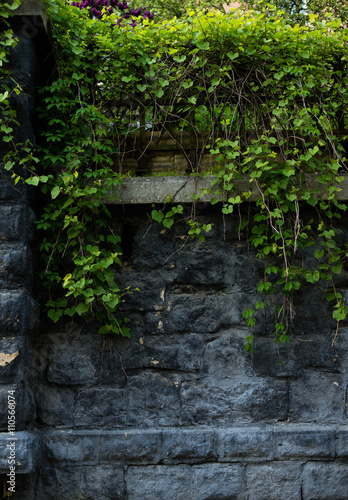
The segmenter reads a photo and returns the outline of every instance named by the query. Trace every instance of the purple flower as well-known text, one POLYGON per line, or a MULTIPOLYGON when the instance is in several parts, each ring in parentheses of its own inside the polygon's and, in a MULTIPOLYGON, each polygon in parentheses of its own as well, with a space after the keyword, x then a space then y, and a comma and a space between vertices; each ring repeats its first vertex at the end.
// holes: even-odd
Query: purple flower
POLYGON ((113 7, 109 7, 108 12, 111 14, 113 14, 114 10, 113 7))

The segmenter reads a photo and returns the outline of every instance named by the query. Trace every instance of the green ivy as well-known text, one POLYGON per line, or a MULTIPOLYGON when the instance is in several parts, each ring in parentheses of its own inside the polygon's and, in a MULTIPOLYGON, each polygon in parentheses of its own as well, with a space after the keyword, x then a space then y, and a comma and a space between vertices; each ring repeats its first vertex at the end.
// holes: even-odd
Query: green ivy
MULTIPOLYGON (((225 218, 253 200, 249 218, 240 217, 239 232, 245 231, 258 257, 265 263, 264 276, 258 285, 256 305, 243 313, 251 332, 247 339, 247 349, 253 349, 252 329, 265 307, 275 304, 274 329, 276 342, 287 342, 294 315, 293 296, 306 285, 323 285, 328 300, 333 302, 333 317, 339 325, 348 312, 334 280, 342 271, 348 250, 338 244, 339 231, 335 222, 348 207, 337 199, 346 164, 347 81, 348 31, 336 20, 329 23, 311 14, 304 25, 290 23, 288 16, 275 11, 225 14, 216 10, 189 13, 179 19, 148 21, 134 28, 116 26, 116 14, 99 21, 61 0, 45 0, 57 65, 51 83, 41 90, 43 103, 40 114, 43 125, 38 154, 41 161, 36 168, 34 154, 25 146, 26 157, 19 160, 27 173, 26 183, 40 186, 48 200, 38 224, 42 237, 40 247, 44 268, 41 278, 49 291, 48 316, 56 322, 64 315, 94 316, 101 322, 100 333, 114 332, 129 336, 127 325, 115 316, 125 291, 117 285, 117 271, 122 263, 119 235, 113 233, 105 200, 122 181, 124 159, 134 158, 140 163, 149 145, 162 136, 172 140, 187 160, 189 173, 198 173, 202 159, 208 148, 215 162, 212 192, 216 193, 213 202, 221 202, 225 218), (317 265, 305 268, 302 263, 302 254, 311 251, 317 265), (189 152, 184 140, 185 132, 190 138, 189 152), (237 181, 242 181, 247 189, 240 189, 237 181), (313 208, 313 218, 305 216, 313 208)), ((154 208, 151 216, 168 230, 183 217, 183 207, 169 203, 161 210, 154 208)), ((199 225, 193 216, 188 218, 188 236, 203 240, 211 225, 199 225)), ((14 117, 8 108, 3 131, 7 137, 14 117)), ((5 168, 14 170, 16 159, 9 156, 5 168)))

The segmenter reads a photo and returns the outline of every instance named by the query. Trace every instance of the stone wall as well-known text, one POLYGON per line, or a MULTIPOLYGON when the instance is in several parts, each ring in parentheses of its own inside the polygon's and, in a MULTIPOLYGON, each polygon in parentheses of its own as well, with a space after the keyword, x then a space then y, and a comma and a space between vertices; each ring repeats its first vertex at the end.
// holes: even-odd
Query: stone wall
MULTIPOLYGON (((32 255, 36 255, 36 245, 32 238, 37 194, 15 186, 3 175, 0 185, 0 313, 1 317, 0 382, 1 407, 0 464, 1 480, 6 484, 8 471, 7 390, 16 390, 16 492, 11 498, 23 500, 87 500, 212 500, 223 499, 256 500, 348 500, 348 443, 347 408, 348 328, 343 324, 332 347, 335 326, 320 287, 306 288, 296 300, 296 318, 291 343, 280 347, 282 366, 272 337, 271 318, 267 312, 256 329, 255 353, 251 356, 243 347, 246 331, 242 315, 244 308, 254 303, 256 285, 264 268, 247 244, 246 235, 237 238, 238 217, 223 218, 219 210, 204 204, 197 206, 198 221, 215 223, 203 244, 185 238, 186 227, 176 223, 171 231, 150 222, 151 205, 110 206, 114 230, 122 236, 123 264, 118 273, 122 286, 141 289, 125 296, 120 312, 131 319, 132 339, 97 335, 97 324, 66 322, 53 326, 42 317, 38 323, 38 306, 33 298, 34 278, 32 255)), ((39 63, 42 46, 36 36, 27 37, 17 23, 20 42, 12 58, 14 75, 25 85, 26 93, 17 104, 22 123, 21 136, 35 139, 35 84, 39 83, 44 69, 39 63)), ((345 269, 337 286, 344 294, 348 294, 348 273, 345 269)), ((347 219, 342 221, 341 240, 348 241, 347 219)), ((309 250, 304 256, 308 263, 313 256, 309 250)), ((192 208, 187 203, 185 209, 187 216, 192 208)))
POLYGON ((237 238, 237 218, 224 219, 210 208, 198 215, 201 221, 213 220, 214 226, 203 244, 184 240, 185 227, 179 224, 171 231, 149 224, 148 207, 124 207, 114 210, 114 229, 127 234, 124 261, 120 279, 125 285, 141 289, 124 299, 123 311, 131 320, 132 340, 98 337, 94 325, 65 324, 63 328, 43 332, 34 338, 36 377, 35 391, 43 457, 39 488, 44 498, 57 498, 61 485, 65 484, 64 499, 76 499, 81 492, 89 498, 170 499, 329 499, 348 498, 348 439, 346 398, 348 357, 347 353, 348 331, 342 327, 333 348, 334 326, 325 302, 320 305, 322 290, 305 291, 299 299, 292 343, 280 348, 284 365, 280 367, 267 316, 259 327, 254 355, 248 354, 243 347, 246 331, 242 317, 243 309, 255 300, 254 289, 262 268, 245 241, 237 238))

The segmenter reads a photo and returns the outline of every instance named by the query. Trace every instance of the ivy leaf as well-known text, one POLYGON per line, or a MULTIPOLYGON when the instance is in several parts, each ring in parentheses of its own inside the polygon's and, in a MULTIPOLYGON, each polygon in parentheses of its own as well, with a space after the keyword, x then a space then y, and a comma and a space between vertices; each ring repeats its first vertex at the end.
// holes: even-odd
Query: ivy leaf
POLYGON ((51 197, 52 199, 56 199, 60 193, 60 189, 59 186, 55 186, 52 190, 51 193, 51 197))
POLYGON ((325 251, 322 249, 317 249, 314 254, 315 258, 318 259, 322 258, 324 255, 325 251))
POLYGON ((198 41, 196 44, 199 49, 204 50, 208 50, 210 46, 209 43, 210 42, 206 42, 198 41))
POLYGON ((47 313, 47 315, 50 319, 56 323, 61 317, 63 313, 63 310, 59 309, 49 309, 47 313))
POLYGON ((80 316, 88 311, 90 307, 89 305, 83 302, 80 302, 75 308, 77 314, 81 315, 80 316))
POLYGON ((228 52, 227 55, 228 56, 230 60, 232 60, 236 59, 239 55, 239 53, 236 53, 228 52))
POLYGON ((29 185, 38 186, 39 182, 39 177, 37 176, 33 176, 35 177, 32 177, 26 180, 26 183, 29 185))

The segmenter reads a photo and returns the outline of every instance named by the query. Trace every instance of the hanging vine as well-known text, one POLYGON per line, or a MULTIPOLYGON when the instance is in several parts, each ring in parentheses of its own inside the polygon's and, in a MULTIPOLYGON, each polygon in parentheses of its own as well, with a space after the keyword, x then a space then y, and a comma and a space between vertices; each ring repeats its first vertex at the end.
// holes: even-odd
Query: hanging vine
MULTIPOLYGON (((29 174, 27 183, 41 186, 50 199, 38 224, 42 237, 40 249, 45 265, 42 278, 49 291, 48 314, 55 322, 64 315, 95 316, 102 324, 100 333, 114 332, 129 336, 129 329, 115 314, 124 292, 117 284, 117 270, 122 258, 119 237, 111 231, 105 199, 112 188, 120 184, 127 158, 140 167, 150 148, 164 139, 171 141, 187 161, 187 173, 199 174, 202 161, 208 150, 215 162, 208 173, 215 174, 211 191, 216 193, 214 202, 222 202, 222 213, 227 216, 244 203, 253 201, 250 218, 240 220, 240 232, 247 229, 251 246, 265 263, 264 276, 258 286, 255 306, 244 311, 244 316, 251 331, 245 347, 253 349, 252 330, 261 311, 270 303, 275 311, 274 330, 276 342, 289 341, 289 329, 294 318, 293 295, 306 284, 324 284, 326 298, 333 303, 333 317, 338 324, 347 316, 347 309, 335 284, 335 277, 341 274, 348 250, 337 243, 338 230, 336 222, 347 207, 337 196, 346 169, 347 71, 347 30, 336 21, 326 23, 311 15, 306 25, 290 25, 286 16, 252 12, 225 14, 215 11, 154 23, 147 13, 135 27, 110 8, 116 5, 107 2, 99 17, 80 3, 46 0, 57 65, 53 81, 42 90, 43 103, 40 113, 44 126, 40 141, 40 172, 24 164, 29 174), (304 250, 312 252, 316 265, 304 267, 301 256, 304 250), (239 180, 247 181, 248 189, 239 189, 239 180), (313 217, 306 217, 308 207, 315 210, 313 217)), ((169 228, 183 210, 170 204, 168 211, 153 210, 153 218, 169 228)), ((192 217, 188 233, 201 239, 210 226, 200 227, 192 217)), ((10 161, 5 168, 14 168, 10 161)))

